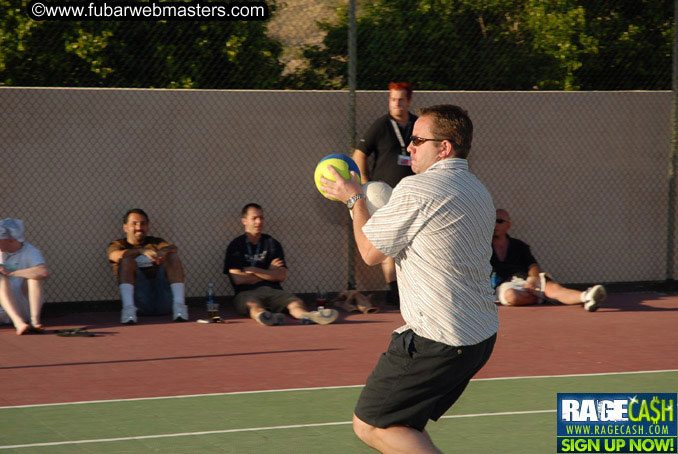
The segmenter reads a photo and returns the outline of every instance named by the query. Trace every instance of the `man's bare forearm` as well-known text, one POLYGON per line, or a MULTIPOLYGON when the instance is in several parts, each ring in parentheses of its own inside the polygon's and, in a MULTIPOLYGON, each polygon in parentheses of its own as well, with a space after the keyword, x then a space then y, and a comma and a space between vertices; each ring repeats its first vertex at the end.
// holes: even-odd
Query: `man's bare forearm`
POLYGON ((19 277, 27 279, 41 280, 46 278, 50 275, 49 270, 46 265, 42 264, 34 267, 13 271, 9 273, 9 277, 19 277))
POLYGON ((253 284, 261 281, 262 279, 255 275, 250 273, 246 273, 245 271, 237 269, 230 269, 229 274, 233 280, 234 283, 238 285, 249 284, 253 284))
POLYGON ((286 277, 286 268, 279 268, 265 269, 254 267, 248 267, 243 270, 264 280, 271 281, 283 282, 286 277))

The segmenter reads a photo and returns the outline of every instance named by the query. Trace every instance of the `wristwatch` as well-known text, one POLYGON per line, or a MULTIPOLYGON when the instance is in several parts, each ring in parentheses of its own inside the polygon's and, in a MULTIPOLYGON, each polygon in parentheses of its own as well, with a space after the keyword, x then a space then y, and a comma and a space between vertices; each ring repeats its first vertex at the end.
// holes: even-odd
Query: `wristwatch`
POLYGON ((358 194, 349 198, 346 204, 349 210, 351 210, 354 206, 357 201, 362 198, 365 198, 365 195, 363 193, 359 193, 361 194, 358 194))

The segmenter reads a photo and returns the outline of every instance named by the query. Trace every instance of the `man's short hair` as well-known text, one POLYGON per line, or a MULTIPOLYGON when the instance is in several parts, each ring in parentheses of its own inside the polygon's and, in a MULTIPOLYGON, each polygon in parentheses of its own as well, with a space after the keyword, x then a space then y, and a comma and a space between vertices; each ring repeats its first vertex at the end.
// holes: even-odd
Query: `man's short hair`
POLYGON ((263 208, 259 205, 255 203, 249 203, 242 208, 241 213, 241 218, 245 218, 249 209, 252 208, 263 211, 263 208))
POLYGON ((405 90, 407 99, 410 100, 412 95, 413 89, 412 85, 410 83, 406 82, 391 82, 388 87, 389 91, 392 90, 405 90))
POLYGON ((135 208, 128 210, 123 217, 123 224, 127 224, 129 216, 132 214, 136 214, 143 215, 146 219, 147 222, 150 222, 149 217, 145 211, 139 208, 135 208))
POLYGON ((472 122, 468 115, 467 111, 458 106, 452 105, 434 105, 419 110, 419 116, 424 117, 429 117, 433 119, 432 128, 432 133, 435 138, 449 140, 453 145, 454 157, 459 158, 466 159, 470 151, 473 134, 473 127, 472 122))

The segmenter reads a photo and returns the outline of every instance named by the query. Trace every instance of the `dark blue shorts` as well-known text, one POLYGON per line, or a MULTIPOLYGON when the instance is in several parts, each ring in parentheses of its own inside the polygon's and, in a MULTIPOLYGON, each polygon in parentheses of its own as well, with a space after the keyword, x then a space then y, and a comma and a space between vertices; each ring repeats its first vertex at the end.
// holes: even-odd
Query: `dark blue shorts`
POLYGON ((164 267, 161 265, 156 267, 142 268, 137 268, 135 275, 134 295, 135 305, 140 315, 164 315, 172 313, 173 299, 170 284, 165 272, 164 267))
POLYGON ((375 427, 406 426, 422 431, 425 427, 429 419, 436 421, 454 404, 464 391, 470 380, 484 365, 491 355, 496 338, 496 334, 476 345, 455 347, 440 343, 417 335, 410 329, 399 334, 394 332, 387 352, 383 353, 375 368, 369 377, 356 406, 355 413, 362 421, 375 427))

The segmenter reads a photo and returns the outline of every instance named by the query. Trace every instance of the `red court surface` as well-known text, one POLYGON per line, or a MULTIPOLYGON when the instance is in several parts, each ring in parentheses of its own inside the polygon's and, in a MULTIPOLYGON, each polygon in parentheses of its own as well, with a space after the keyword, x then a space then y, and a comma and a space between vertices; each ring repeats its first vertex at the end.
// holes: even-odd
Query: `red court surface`
MULTIPOLYGON (((225 310, 227 324, 171 323, 168 317, 140 318, 140 325, 120 326, 117 312, 71 314, 45 318, 47 329, 86 327, 98 337, 59 337, 53 334, 17 336, 10 326, 0 327, 0 406, 234 392, 245 391, 351 385, 362 385, 390 339, 390 332, 403 323, 399 312, 391 310, 369 315, 345 313, 336 324, 303 326, 288 317, 288 325, 279 327, 264 327, 225 310)), ((579 306, 539 306, 516 308, 500 308, 500 330, 494 355, 476 378, 577 374, 678 369, 678 295, 654 293, 610 295, 606 306, 594 313, 588 313, 579 306)), ((206 316, 204 311, 192 307, 191 320, 206 316)))

